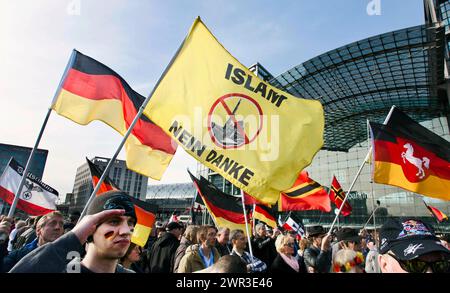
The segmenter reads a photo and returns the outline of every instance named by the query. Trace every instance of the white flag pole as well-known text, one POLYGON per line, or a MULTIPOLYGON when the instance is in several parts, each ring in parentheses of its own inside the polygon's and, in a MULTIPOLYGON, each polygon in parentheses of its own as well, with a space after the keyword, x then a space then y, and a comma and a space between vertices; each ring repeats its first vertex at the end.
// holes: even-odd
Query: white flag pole
POLYGON ((247 215, 245 207, 244 193, 242 189, 241 190, 241 196, 243 208, 244 215, 245 221, 246 230, 247 234, 249 248, 250 256, 251 254, 252 263, 254 259, 253 254, 251 242, 249 227, 248 226, 247 215))
MULTIPOLYGON (((366 162, 370 157, 370 155, 372 151, 372 147, 371 147, 368 152, 363 162, 359 168, 345 196, 340 208, 339 209, 334 219, 328 232, 328 235, 330 235, 335 224, 337 219, 339 216, 349 195, 353 188, 355 183, 361 172, 366 162)), ((391 108, 383 123, 384 124, 386 124, 389 120, 392 114, 395 107, 395 105, 391 107, 391 108)))
MULTIPOLYGON (((29 156, 23 172, 22 177, 20 182, 12 204, 8 214, 8 218, 13 216, 24 184, 33 158, 36 150, 38 147, 43 134, 50 116, 52 109, 51 105, 48 110, 43 123, 40 130, 34 146, 29 156)), ((75 60, 76 51, 74 49, 70 58, 59 84, 52 101, 52 106, 61 89, 62 84, 66 77, 69 69, 72 65, 75 60)))
POLYGON ((86 212, 87 208, 95 197, 100 187, 107 175, 113 163, 116 159, 119 153, 122 148, 135 125, 141 116, 144 110, 160 83, 167 73, 171 67, 186 41, 187 37, 185 38, 167 66, 149 95, 144 101, 129 127, 117 149, 115 153, 111 159, 108 163, 105 169, 96 186, 90 196, 79 218, 78 223, 82 219, 86 212))

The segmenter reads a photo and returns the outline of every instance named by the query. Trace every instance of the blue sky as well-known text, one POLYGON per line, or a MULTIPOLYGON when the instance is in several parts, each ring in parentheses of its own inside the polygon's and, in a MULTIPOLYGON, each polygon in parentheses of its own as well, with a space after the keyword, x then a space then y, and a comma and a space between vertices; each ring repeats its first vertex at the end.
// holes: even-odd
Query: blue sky
MULTIPOLYGON (((32 146, 42 123, 71 52, 75 48, 114 69, 137 91, 144 95, 148 95, 188 31, 196 16, 201 16, 202 20, 230 53, 247 66, 259 61, 275 76, 315 56, 343 45, 378 34, 424 23, 423 0, 379 0, 381 15, 367 15, 367 5, 372 2, 368 0, 316 1, 241 1, 227 0, 213 1, 77 0, 1 0, 0 19, 0 99, 3 111, 0 117, 0 141, 4 143, 32 146)), ((102 156, 111 157, 122 137, 103 123, 95 122, 87 126, 81 126, 53 113, 40 146, 50 151, 43 180, 63 194, 72 191, 76 170, 84 161, 84 157, 102 156)), ((197 163, 180 148, 161 182, 149 179, 149 184, 189 182, 185 167, 195 170, 197 163)), ((123 150, 119 158, 124 158, 123 150)))

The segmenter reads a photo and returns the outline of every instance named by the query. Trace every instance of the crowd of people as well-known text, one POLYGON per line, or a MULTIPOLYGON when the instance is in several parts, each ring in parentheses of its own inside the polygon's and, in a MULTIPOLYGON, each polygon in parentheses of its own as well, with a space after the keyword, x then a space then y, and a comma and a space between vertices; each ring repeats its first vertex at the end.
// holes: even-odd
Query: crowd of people
POLYGON ((400 219, 392 218, 376 231, 356 230, 345 226, 329 234, 321 225, 307 228, 307 237, 301 238, 294 232, 268 228, 263 222, 255 225, 249 248, 247 235, 243 230, 205 225, 184 225, 178 222, 169 222, 162 230, 160 226, 143 248, 131 242, 131 235, 137 219, 129 196, 119 191, 111 191, 94 199, 88 208, 85 216, 79 221, 80 213, 74 213, 66 220, 60 212, 55 211, 39 217, 30 217, 26 221, 0 217, 0 272, 23 273, 63 272, 68 273, 271 273, 279 274, 288 273, 442 273, 450 273, 450 249, 448 236, 439 238, 431 226, 418 219, 410 218, 400 219))

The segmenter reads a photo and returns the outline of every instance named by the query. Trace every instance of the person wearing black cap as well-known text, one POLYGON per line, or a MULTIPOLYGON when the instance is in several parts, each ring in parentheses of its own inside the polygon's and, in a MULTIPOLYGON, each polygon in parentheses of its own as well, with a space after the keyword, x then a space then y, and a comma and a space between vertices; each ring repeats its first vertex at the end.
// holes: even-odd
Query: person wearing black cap
POLYGON ((148 268, 150 273, 170 273, 174 271, 175 259, 176 251, 180 243, 179 239, 182 233, 184 226, 177 222, 170 222, 166 228, 166 232, 159 238, 155 242, 149 251, 148 256, 149 261, 148 268))
POLYGON ((323 227, 321 226, 311 226, 308 231, 308 238, 313 242, 304 252, 303 258, 307 269, 307 272, 312 273, 329 273, 331 268, 332 258, 330 247, 331 235, 327 235, 323 227))
POLYGON ((428 272, 439 273, 450 273, 450 251, 442 245, 436 236, 433 227, 416 218, 404 218, 402 219, 389 219, 382 227, 380 231, 380 243, 378 260, 380 267, 382 273, 424 273, 428 272))
POLYGON ((128 273, 133 271, 125 269, 118 264, 119 259, 125 255, 130 245, 131 236, 136 220, 134 205, 130 196, 121 191, 110 191, 94 198, 87 210, 86 216, 77 223, 73 230, 51 243, 41 246, 26 256, 12 268, 11 273, 56 273, 60 272, 77 273, 128 273), (87 249, 85 257, 81 261, 78 256, 83 255, 85 243, 87 249))

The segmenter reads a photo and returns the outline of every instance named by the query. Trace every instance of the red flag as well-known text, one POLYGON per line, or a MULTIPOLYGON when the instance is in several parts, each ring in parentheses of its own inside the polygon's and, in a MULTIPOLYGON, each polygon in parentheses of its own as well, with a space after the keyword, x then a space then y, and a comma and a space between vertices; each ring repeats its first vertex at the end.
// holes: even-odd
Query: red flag
POLYGON ((280 193, 280 198, 278 208, 279 211, 306 210, 319 210, 327 212, 331 212, 331 206, 329 197, 327 192, 323 186, 311 179, 306 171, 302 171, 291 189, 289 189, 280 193))
MULTIPOLYGON (((331 185, 330 196, 330 200, 334 202, 338 209, 339 207, 340 209, 342 202, 343 202, 345 197, 345 193, 342 189, 340 185, 335 176, 333 176, 333 180, 331 185)), ((342 216, 347 216, 351 214, 352 210, 352 208, 348 201, 349 200, 347 200, 344 205, 344 206, 341 211, 342 216)))

